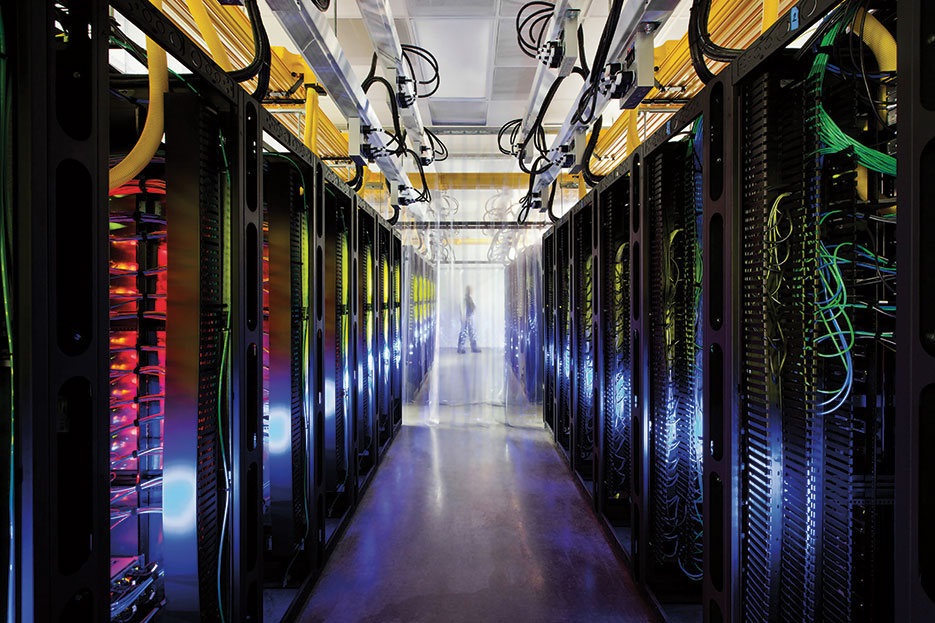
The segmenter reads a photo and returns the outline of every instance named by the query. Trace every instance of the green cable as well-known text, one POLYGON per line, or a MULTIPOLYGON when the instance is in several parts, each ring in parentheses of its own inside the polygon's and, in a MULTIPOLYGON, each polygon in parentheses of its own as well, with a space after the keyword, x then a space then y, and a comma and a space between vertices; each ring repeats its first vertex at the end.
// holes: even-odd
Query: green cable
MULTIPOLYGON (((827 112, 820 100, 823 87, 825 73, 830 56, 828 52, 820 51, 816 56, 808 77, 813 80, 819 100, 816 103, 815 120, 819 137, 827 146, 817 150, 817 154, 837 153, 851 148, 861 164, 869 169, 891 176, 896 176, 897 167, 896 158, 868 147, 845 134, 827 112)), ((842 13, 841 17, 822 39, 820 49, 829 49, 837 39, 845 23, 849 21, 853 12, 849 10, 842 13)))
MULTIPOLYGON (((224 471, 226 496, 229 500, 230 492, 230 479, 228 474, 227 461, 223 432, 222 401, 223 381, 225 372, 230 329, 229 322, 227 327, 223 329, 222 348, 218 385, 217 408, 218 431, 224 471)), ((226 621, 224 613, 221 583, 223 548, 224 535, 227 521, 226 516, 223 522, 219 544, 217 579, 218 603, 221 623, 226 621)), ((225 500, 225 515, 227 515, 227 507, 230 502, 225 500)))
POLYGON ((9 542, 10 565, 7 589, 7 619, 13 621, 15 598, 15 557, 13 553, 15 541, 15 483, 14 479, 15 463, 14 351, 12 335, 12 303, 8 259, 8 248, 12 246, 12 234, 9 230, 10 220, 7 213, 12 202, 11 198, 12 186, 9 182, 8 168, 11 161, 8 157, 9 145, 10 106, 7 81, 7 48, 3 15, 0 9, 0 181, 0 239, 0 282, 2 280, 3 310, 9 359, 9 394, 10 412, 9 479, 8 483, 9 491, 8 508, 10 525, 9 542))
POLYGON ((295 160, 289 156, 278 152, 264 152, 264 156, 281 158, 289 162, 298 172, 300 176, 303 190, 302 194, 303 202, 303 207, 307 212, 307 198, 308 188, 306 184, 303 170, 295 160))

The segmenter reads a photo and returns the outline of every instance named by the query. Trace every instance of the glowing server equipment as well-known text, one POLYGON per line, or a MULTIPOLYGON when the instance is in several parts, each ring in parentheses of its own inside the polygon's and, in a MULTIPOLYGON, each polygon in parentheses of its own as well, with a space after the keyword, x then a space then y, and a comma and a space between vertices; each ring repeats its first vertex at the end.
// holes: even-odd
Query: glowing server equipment
POLYGON ((650 347, 650 522, 648 540, 651 550, 647 580, 657 598, 664 602, 699 602, 703 569, 702 531, 703 525, 702 370, 703 348, 701 336, 702 322, 702 122, 700 118, 646 157, 650 277, 649 333, 650 347))

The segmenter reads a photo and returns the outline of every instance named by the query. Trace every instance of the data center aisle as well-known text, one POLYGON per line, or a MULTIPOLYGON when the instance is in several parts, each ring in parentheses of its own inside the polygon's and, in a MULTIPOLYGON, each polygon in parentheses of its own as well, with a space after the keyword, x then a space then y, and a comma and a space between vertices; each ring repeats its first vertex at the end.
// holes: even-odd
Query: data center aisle
MULTIPOLYGON (((303 621, 512 621, 651 621, 651 616, 634 583, 613 554, 599 526, 533 410, 519 406, 506 413, 504 407, 441 407, 434 414, 441 423, 428 425, 427 406, 413 406, 406 415, 405 424, 298 620, 303 621)), ((437 365, 457 365, 446 352, 437 365)))

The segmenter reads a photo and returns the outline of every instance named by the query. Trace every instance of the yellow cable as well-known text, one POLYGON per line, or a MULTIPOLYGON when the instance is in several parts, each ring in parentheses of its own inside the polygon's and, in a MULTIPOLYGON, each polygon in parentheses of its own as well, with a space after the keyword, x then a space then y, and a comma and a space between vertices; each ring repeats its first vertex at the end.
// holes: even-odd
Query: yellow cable
POLYGON ((762 32, 766 32, 777 20, 779 15, 779 0, 764 0, 763 7, 762 32))
MULTIPOLYGON (((149 105, 143 130, 137 142, 126 157, 109 170, 109 189, 113 189, 121 186, 133 178, 151 161, 159 146, 164 132, 164 96, 168 89, 168 76, 166 52, 147 36, 147 50, 149 77, 149 105)), ((152 4, 159 10, 162 6, 162 0, 152 0, 152 4)))
POLYGON ((221 42, 216 28, 207 11, 205 4, 205 0, 187 0, 188 7, 196 23, 202 37, 207 45, 212 57, 219 66, 226 72, 232 71, 232 66, 225 47, 221 42))
POLYGON ((897 47, 895 39, 873 14, 867 13, 864 20, 865 11, 861 7, 857 12, 852 23, 853 32, 861 35, 863 40, 873 53, 878 63, 880 72, 895 72, 897 68, 897 47))
MULTIPOLYGON (((876 17, 860 8, 855 15, 851 26, 852 32, 859 35, 872 52, 877 61, 878 67, 881 72, 897 72, 897 45, 895 39, 876 17)), ((860 199, 866 201, 869 197, 868 170, 861 165, 857 169, 857 192, 860 199)), ((887 101, 886 87, 881 88, 881 101, 887 101)))

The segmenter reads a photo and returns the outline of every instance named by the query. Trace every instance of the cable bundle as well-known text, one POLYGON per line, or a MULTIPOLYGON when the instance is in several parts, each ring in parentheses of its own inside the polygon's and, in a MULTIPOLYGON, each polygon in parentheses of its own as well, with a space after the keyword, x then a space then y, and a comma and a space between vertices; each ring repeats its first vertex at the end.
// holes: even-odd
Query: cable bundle
MULTIPOLYGON (((270 43, 256 0, 245 0, 245 4, 251 24, 255 51, 254 58, 248 66, 227 73, 231 78, 238 82, 243 82, 257 76, 257 84, 252 96, 258 99, 265 99, 269 87, 271 56, 271 50, 270 43)), ((327 4, 331 0, 325 0, 327 4)))
POLYGON ((547 26, 554 12, 555 4, 539 0, 534 0, 523 5, 517 14, 516 19, 517 42, 523 54, 531 58, 537 58, 547 26))
POLYGON ((849 9, 838 12, 835 23, 823 37, 808 77, 813 83, 818 100, 815 111, 815 122, 819 137, 825 146, 818 151, 822 154, 836 153, 849 149, 853 150, 860 164, 872 170, 895 177, 897 169, 896 158, 866 146, 845 134, 827 112, 820 100, 823 89, 825 72, 828 66, 829 52, 845 25, 851 21, 854 11, 849 9))
POLYGON ((692 64, 699 78, 706 84, 713 79, 714 75, 707 66, 705 61, 706 57, 714 61, 729 62, 738 57, 742 50, 723 47, 713 42, 708 30, 708 22, 711 6, 711 0, 694 0, 691 7, 688 31, 689 47, 692 64))
POLYGON ((414 82, 416 98, 427 98, 433 95, 438 89, 440 85, 439 67, 438 62, 432 53, 422 47, 408 44, 402 44, 403 57, 407 64, 414 82), (418 80, 414 71, 414 66, 410 55, 413 55, 425 61, 431 68, 434 73, 431 77, 426 80, 418 80), (428 87, 429 91, 425 93, 419 93, 419 85, 428 87))

